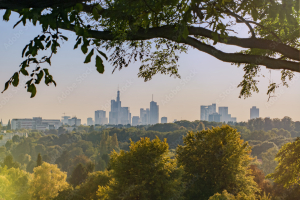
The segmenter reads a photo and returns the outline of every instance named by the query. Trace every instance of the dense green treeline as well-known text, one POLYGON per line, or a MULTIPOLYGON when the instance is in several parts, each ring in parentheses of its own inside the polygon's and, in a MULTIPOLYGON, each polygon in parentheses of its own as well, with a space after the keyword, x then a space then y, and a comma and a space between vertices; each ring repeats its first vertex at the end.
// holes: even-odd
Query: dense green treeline
MULTIPOLYGON (((225 195, 234 197, 236 199, 248 199, 267 198, 264 194, 272 196, 268 199, 293 199, 300 194, 300 189, 294 180, 293 184, 285 183, 281 180, 277 182, 284 170, 275 168, 282 165, 281 160, 276 156, 287 145, 293 144, 299 133, 299 122, 293 122, 290 118, 286 117, 280 120, 260 119, 251 120, 247 123, 239 123, 224 127, 222 123, 199 121, 180 121, 173 123, 123 128, 86 127, 82 125, 73 131, 69 132, 62 128, 45 132, 22 130, 28 132, 28 137, 22 137, 15 135, 0 148, 1 169, 4 174, 13 170, 27 179, 24 183, 29 193, 22 194, 33 199, 38 199, 34 195, 50 195, 46 194, 35 194, 30 185, 34 182, 36 175, 53 168, 64 180, 60 178, 62 187, 53 192, 53 199, 65 199, 67 194, 69 199, 132 199, 135 194, 141 199, 163 199, 167 196, 171 199, 218 199, 225 195), (269 178, 273 178, 275 183, 265 178, 265 174, 269 178), (166 179, 166 182, 158 182, 159 179, 166 179), (234 148, 241 149, 234 152, 234 148), (250 193, 256 194, 251 197, 250 193), (152 176, 157 177, 151 180, 152 176), (163 173, 167 178, 163 178, 163 173), (152 149, 155 153, 151 153, 152 149)), ((299 151, 295 146, 293 151, 299 151)), ((11 197, 5 199, 16 199, 11 197)))

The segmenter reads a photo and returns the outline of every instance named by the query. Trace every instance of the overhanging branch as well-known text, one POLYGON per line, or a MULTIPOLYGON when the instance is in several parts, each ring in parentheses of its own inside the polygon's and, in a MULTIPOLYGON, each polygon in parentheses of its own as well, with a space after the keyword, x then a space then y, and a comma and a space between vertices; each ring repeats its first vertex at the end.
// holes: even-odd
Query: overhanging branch
MULTIPOLYGON (((209 54, 224 62, 239 63, 246 63, 250 64, 263 65, 270 69, 285 69, 290 70, 296 72, 300 72, 300 63, 290 61, 274 59, 266 56, 250 55, 239 53, 226 53, 216 49, 212 46, 203 43, 192 37, 188 37, 185 39, 181 39, 180 43, 187 44, 201 51, 209 54)), ((141 30, 125 39, 130 40, 147 40, 160 37, 163 38, 178 42, 176 41, 177 37, 173 37, 173 29, 170 29, 170 27, 162 27, 158 28, 153 28, 146 31, 145 30, 141 30)), ((262 39, 255 39, 251 38, 247 39, 240 39, 234 37, 227 43, 235 44, 239 46, 249 46, 253 45, 253 40, 259 40, 254 43, 258 45, 251 48, 257 48, 263 44, 272 44, 273 41, 264 40, 262 39)), ((100 31, 88 30, 90 37, 103 40, 114 40, 114 36, 108 31, 100 31)), ((69 28, 65 27, 60 27, 67 30, 74 31, 75 26, 71 25, 69 28)), ((192 33, 199 30, 199 28, 191 29, 190 30, 192 33)), ((279 43, 278 43, 278 45, 284 45, 279 43)), ((299 52, 298 50, 294 49, 295 50, 299 52)))
POLYGON ((215 57, 220 60, 225 62, 250 64, 261 65, 265 66, 270 69, 285 69, 290 70, 296 72, 300 72, 300 63, 296 62, 274 59, 269 57, 263 56, 254 55, 250 55, 238 53, 226 53, 221 51, 217 49, 212 46, 205 44, 192 37, 188 37, 182 41, 180 42, 182 43, 190 45, 199 50, 207 53, 215 57))

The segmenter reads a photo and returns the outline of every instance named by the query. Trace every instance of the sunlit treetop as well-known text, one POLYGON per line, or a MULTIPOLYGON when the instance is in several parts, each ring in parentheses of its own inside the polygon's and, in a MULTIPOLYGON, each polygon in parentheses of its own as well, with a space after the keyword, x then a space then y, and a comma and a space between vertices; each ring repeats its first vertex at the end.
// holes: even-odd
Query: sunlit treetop
POLYGON ((30 80, 25 85, 33 98, 36 93, 36 86, 44 78, 45 84, 55 83, 47 68, 42 68, 40 64, 45 63, 51 64, 51 57, 57 53, 61 43, 69 39, 61 33, 61 29, 74 32, 77 36, 76 41, 72 41, 75 49, 80 47, 82 51, 86 56, 84 63, 90 63, 93 57, 98 73, 104 73, 103 59, 108 60, 115 70, 129 66, 133 61, 141 60, 138 76, 146 81, 150 80, 154 75, 159 73, 179 77, 178 68, 179 54, 193 48, 206 53, 222 61, 232 63, 244 68, 245 73, 239 87, 241 88, 240 97, 250 97, 252 92, 258 92, 257 83, 261 66, 271 69, 280 69, 282 74, 281 83, 270 83, 267 94, 271 95, 279 85, 288 86, 288 80, 292 79, 295 72, 300 72, 300 54, 299 27, 300 21, 299 12, 299 0, 162 0, 103 0, 91 1, 69 0, 46 0, 42 1, 22 0, 0 0, 0 9, 6 9, 3 19, 8 21, 12 11, 20 14, 20 19, 15 25, 31 23, 42 28, 42 33, 33 38, 25 47, 22 52, 24 60, 20 65, 19 71, 14 74, 5 85, 4 92, 11 85, 16 87, 19 83, 19 75, 30 76, 30 80), (240 47, 246 49, 235 53, 226 53, 214 47, 218 43, 240 47), (249 29, 249 37, 243 38, 240 32, 235 32, 237 24, 242 24, 249 29))

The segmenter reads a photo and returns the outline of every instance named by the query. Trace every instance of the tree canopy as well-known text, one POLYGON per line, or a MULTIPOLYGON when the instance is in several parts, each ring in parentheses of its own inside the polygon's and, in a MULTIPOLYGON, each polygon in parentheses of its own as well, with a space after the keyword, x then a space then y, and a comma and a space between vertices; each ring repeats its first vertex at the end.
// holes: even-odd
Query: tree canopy
POLYGON ((184 195, 189 199, 207 199, 216 193, 225 190, 234 195, 246 196, 250 199, 255 199, 254 193, 258 191, 257 186, 250 174, 248 167, 251 160, 249 154, 251 151, 251 147, 241 139, 239 133, 228 125, 201 131, 196 133, 190 132, 183 139, 185 145, 180 145, 176 148, 178 163, 183 166, 185 173, 182 179, 190 185, 184 195))
MULTIPOLYGON (((40 64, 45 63, 51 64, 52 55, 56 54, 61 42, 69 39, 61 33, 61 29, 76 32, 77 38, 74 48, 81 46, 82 53, 87 54, 84 64, 91 62, 91 58, 95 56, 95 65, 99 73, 104 73, 103 57, 113 65, 114 70, 126 67, 132 62, 140 60, 141 64, 138 75, 146 81, 150 80, 154 75, 159 73, 179 77, 178 68, 179 54, 193 48, 206 53, 222 61, 244 66, 245 75, 239 86, 241 88, 240 97, 250 97, 252 92, 258 92, 256 76, 259 76, 260 67, 264 66, 269 69, 282 69, 282 85, 288 86, 287 79, 291 80, 294 76, 293 72, 300 72, 299 9, 299 0, 272 0, 268 1, 252 0, 152 0, 134 0, 130 1, 124 0, 96 0, 92 1, 72 0, 46 0, 42 1, 22 0, 0 0, 0 9, 6 9, 3 19, 8 21, 12 11, 20 14, 20 19, 15 26, 21 23, 25 24, 29 21, 35 25, 41 26, 42 32, 30 41, 22 51, 22 56, 26 58, 20 65, 20 69, 6 82, 4 92, 11 85, 16 87, 19 83, 19 74, 30 76, 30 80, 25 85, 33 98, 36 93, 36 86, 44 77, 45 85, 56 84, 47 68, 42 68, 40 64), (233 53, 228 53, 220 50, 214 46, 218 43, 245 48, 244 50, 233 53), (249 37, 243 37, 240 32, 236 32, 234 27, 238 24, 244 24, 249 30, 249 37), (48 49, 43 56, 39 52, 48 49), (111 53, 108 57, 103 49, 111 53), (28 68, 34 64, 33 70, 28 68)), ((269 96, 278 87, 279 83, 270 83, 268 90, 269 96)))

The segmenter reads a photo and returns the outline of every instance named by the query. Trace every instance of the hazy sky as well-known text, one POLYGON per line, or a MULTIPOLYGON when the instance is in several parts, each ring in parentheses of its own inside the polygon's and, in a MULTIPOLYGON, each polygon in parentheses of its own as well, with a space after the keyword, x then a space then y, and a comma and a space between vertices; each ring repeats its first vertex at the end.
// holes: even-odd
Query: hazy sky
MULTIPOLYGON (((94 61, 88 64, 83 64, 85 57, 80 49, 73 50, 76 37, 70 32, 63 32, 69 37, 69 41, 62 45, 57 55, 52 58, 52 66, 43 65, 42 67, 47 67, 57 83, 57 88, 53 85, 46 87, 43 81, 37 88, 37 96, 31 100, 30 95, 24 88, 24 77, 21 78, 21 82, 17 88, 10 87, 7 91, 0 95, 0 116, 5 124, 11 118, 30 118, 39 116, 45 118, 60 119, 63 114, 80 117, 85 124, 88 117, 94 117, 94 110, 107 110, 107 117, 110 110, 110 100, 116 98, 118 84, 120 88, 122 105, 130 108, 132 116, 138 116, 140 108, 149 108, 152 95, 159 106, 159 117, 167 116, 169 123, 175 119, 200 120, 200 105, 208 105, 212 103, 217 103, 217 107, 222 106, 229 106, 229 112, 233 117, 237 117, 237 121, 247 121, 250 117, 250 107, 257 106, 260 110, 260 117, 282 118, 289 115, 294 121, 300 121, 299 109, 300 91, 299 93, 300 78, 296 78, 289 88, 282 87, 277 92, 277 97, 272 99, 268 103, 267 88, 269 80, 280 82, 280 71, 272 71, 271 75, 263 66, 261 73, 268 78, 260 78, 259 88, 260 92, 247 99, 238 98, 240 90, 237 86, 240 82, 244 73, 243 69, 229 63, 225 63, 205 53, 190 48, 187 54, 181 54, 179 63, 180 65, 179 72, 183 78, 176 79, 163 75, 155 75, 151 81, 145 82, 137 76, 140 63, 136 62, 125 68, 112 74, 112 67, 109 63, 105 63, 105 73, 102 75, 97 72, 94 66, 94 61)), ((25 27, 20 25, 13 30, 13 25, 18 20, 18 15, 12 15, 10 22, 0 21, 1 36, 0 41, 0 89, 5 83, 18 69, 22 61, 21 54, 22 50, 27 43, 41 32, 41 28, 30 25, 25 27)), ((219 48, 227 52, 233 52, 238 49, 233 46, 227 47, 219 44, 219 48)), ((247 35, 247 29, 242 26, 237 29, 247 35)), ((0 14, 2 19, 3 10, 0 14)))

